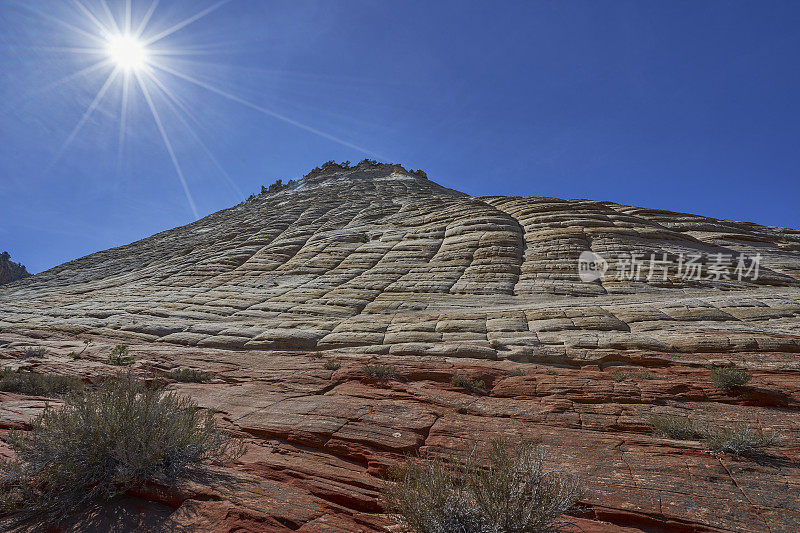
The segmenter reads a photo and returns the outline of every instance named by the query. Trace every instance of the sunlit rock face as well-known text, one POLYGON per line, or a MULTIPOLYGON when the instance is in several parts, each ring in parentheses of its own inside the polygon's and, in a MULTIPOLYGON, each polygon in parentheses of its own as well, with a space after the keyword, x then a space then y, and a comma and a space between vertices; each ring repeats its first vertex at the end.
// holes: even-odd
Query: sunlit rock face
POLYGON ((10 255, 8 252, 0 253, 0 285, 5 284, 30 276, 24 265, 10 261, 10 255))
MULTIPOLYGON (((248 435, 252 446, 235 473, 256 487, 243 495, 215 486, 216 497, 171 499, 172 522, 190 526, 278 528, 336 531, 379 530, 392 521, 381 512, 378 494, 384 469, 407 454, 441 449, 466 450, 500 435, 537 437, 555 460, 584 479, 583 510, 568 520, 587 531, 666 530, 793 531, 800 520, 798 451, 800 447, 800 380, 800 231, 594 201, 531 197, 473 197, 438 185, 422 173, 366 161, 353 167, 327 163, 302 179, 195 222, 122 247, 93 254, 0 289, 0 348, 6 364, 94 377, 116 371, 104 362, 111 345, 126 342, 139 359, 134 368, 143 374, 185 365, 213 372, 219 378, 207 384, 170 385, 221 412, 227 425, 248 435), (746 422, 784 435, 770 462, 709 454, 702 443, 650 436, 648 421, 653 414, 685 414, 702 426, 746 422), (712 386, 708 364, 732 364, 750 370, 754 379, 742 390, 722 392, 712 386), (607 259, 605 277, 585 282, 579 274, 579 259, 587 251, 607 259), (396 366, 400 378, 383 383, 364 376, 363 366, 377 362, 396 366), (454 373, 484 381, 487 394, 476 394, 449 384, 454 373), (758 275, 738 276, 734 268, 739 257, 759 261, 758 275), (48 346, 48 356, 34 360, 20 360, 24 346, 48 346), (703 265, 699 280, 687 275, 684 259, 694 257, 703 265), (80 360, 65 357, 89 336, 94 342, 80 360), (713 263, 721 253, 730 269, 715 277, 713 263), (672 265, 648 277, 653 258, 672 265), (635 277, 627 258, 641 258, 635 277)), ((0 396, 0 417, 23 421, 42 406, 15 395, 0 396)), ((154 507, 165 503, 151 494, 154 507)))

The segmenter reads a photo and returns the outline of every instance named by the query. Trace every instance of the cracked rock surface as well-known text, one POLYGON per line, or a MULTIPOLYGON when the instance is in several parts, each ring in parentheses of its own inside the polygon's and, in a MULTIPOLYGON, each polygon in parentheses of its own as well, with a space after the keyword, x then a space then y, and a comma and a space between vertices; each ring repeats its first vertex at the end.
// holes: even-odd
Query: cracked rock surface
MULTIPOLYGON (((129 343, 137 372, 160 374, 181 366, 213 373, 211 383, 169 385, 219 413, 221 423, 248 440, 249 452, 229 470, 235 486, 189 484, 171 490, 152 488, 122 499, 113 516, 132 529, 212 531, 379 531, 395 527, 393 518, 383 514, 379 494, 385 469, 407 455, 442 450, 469 450, 498 436, 538 438, 554 464, 580 475, 584 486, 581 507, 564 520, 582 531, 798 531, 800 514, 800 231, 594 201, 530 197, 473 197, 443 187, 400 166, 363 163, 351 168, 328 164, 289 187, 126 246, 97 253, 0 288, 0 363, 5 367, 72 374, 90 381, 119 370, 105 363, 114 344, 129 343), (580 281, 577 257, 587 250, 602 255, 617 270, 619 253, 674 258, 684 255, 761 257, 759 279, 686 279, 671 270, 664 277, 580 281), (757 459, 710 453, 702 441, 653 437, 647 422, 655 413, 688 416, 699 428, 745 424, 782 434, 780 442, 757 459), (754 375, 747 385, 723 393, 711 384, 709 365, 734 364, 754 375), (393 365, 398 376, 385 382, 365 376, 367 364, 393 365), (453 374, 484 381, 486 394, 451 386, 453 374), (23 358, 26 347, 45 346, 44 357, 23 358), (68 355, 90 337, 93 342, 77 361, 68 355)), ((10 429, 24 429, 47 402, 42 398, 0 392, 0 438, 10 429)), ((0 457, 11 454, 0 442, 0 457)))

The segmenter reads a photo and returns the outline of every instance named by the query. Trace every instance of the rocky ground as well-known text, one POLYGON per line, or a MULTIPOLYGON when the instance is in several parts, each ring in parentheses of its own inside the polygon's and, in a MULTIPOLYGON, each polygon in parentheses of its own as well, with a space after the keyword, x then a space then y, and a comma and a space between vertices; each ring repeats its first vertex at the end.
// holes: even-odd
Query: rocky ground
MULTIPOLYGON (((382 511, 379 492, 387 468, 407 455, 442 450, 469 450, 500 436, 538 438, 551 463, 581 476, 584 490, 580 505, 564 523, 577 531, 796 531, 800 522, 800 233, 796 231, 591 201, 530 197, 469 197, 396 166, 363 163, 351 169, 328 164, 289 188, 257 196, 243 204, 127 246, 95 254, 0 288, 0 363, 5 367, 72 374, 91 381, 119 370, 106 362, 113 345, 129 343, 138 374, 160 375, 177 366, 203 369, 215 375, 211 383, 169 385, 217 412, 222 424, 248 440, 249 452, 227 472, 226 482, 188 483, 176 489, 148 488, 95 515, 74 518, 82 527, 118 522, 128 529, 212 531, 378 531, 397 527, 382 511), (700 427, 730 427, 740 423, 781 434, 781 440, 756 458, 709 452, 703 440, 675 440, 652 435, 648 423, 652 414, 686 415, 700 427), (701 256, 702 279, 688 279, 671 266, 664 276, 613 276, 587 283, 578 278, 578 256, 587 250, 608 258, 611 272, 624 272, 624 253, 663 257, 701 256), (761 257, 759 277, 706 276, 716 255, 761 257), (712 385, 709 366, 732 364, 754 375, 749 384, 724 392, 712 385), (397 374, 386 381, 367 376, 366 365, 391 366, 397 374), (468 390, 450 383, 454 374, 483 382, 486 390, 468 390), (23 357, 26 346, 45 346, 43 357, 23 357), (92 343, 79 359, 68 356, 90 338, 92 343)), ((28 427, 29 419, 50 400, 0 392, 0 431, 28 427)))

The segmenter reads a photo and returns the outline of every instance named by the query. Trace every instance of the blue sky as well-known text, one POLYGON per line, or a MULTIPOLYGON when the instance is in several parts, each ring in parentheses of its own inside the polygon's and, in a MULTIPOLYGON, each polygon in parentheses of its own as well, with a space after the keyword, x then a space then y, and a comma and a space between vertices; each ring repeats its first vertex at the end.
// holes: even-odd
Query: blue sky
MULTIPOLYGON (((321 162, 377 158, 425 170, 434 181, 473 194, 537 195, 596 199, 800 229, 800 31, 800 2, 558 1, 541 2, 232 0, 151 46, 188 54, 161 57, 164 65, 194 81, 157 70, 158 79, 192 115, 182 114, 161 90, 150 83, 150 95, 200 217, 235 204, 277 178, 297 178, 321 162)), ((120 143, 122 83, 113 83, 68 146, 62 148, 112 69, 98 70, 55 84, 104 57, 65 49, 98 46, 88 36, 56 21, 66 22, 90 34, 100 35, 88 16, 68 1, 0 1, 0 246, 34 273, 89 253, 121 245, 194 220, 194 214, 142 91, 130 91, 124 141, 120 143)), ((155 35, 216 3, 161 0, 147 28, 155 35)), ((101 0, 82 0, 88 10, 108 26, 101 0)), ((151 1, 132 0, 134 21, 143 17, 151 1)), ((112 13, 123 13, 124 0, 107 0, 112 13)))

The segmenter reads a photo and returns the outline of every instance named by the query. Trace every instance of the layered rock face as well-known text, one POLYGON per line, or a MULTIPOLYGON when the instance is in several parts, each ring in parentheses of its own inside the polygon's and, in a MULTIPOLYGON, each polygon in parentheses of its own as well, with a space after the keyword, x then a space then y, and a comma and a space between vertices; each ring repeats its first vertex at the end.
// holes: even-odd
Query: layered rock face
POLYGON ((7 251, 0 254, 0 285, 5 284, 30 276, 24 265, 10 261, 10 255, 7 251))
MULTIPOLYGON (((200 531, 374 531, 390 527, 394 519, 383 514, 379 494, 385 469, 408 454, 470 450, 500 436, 537 438, 553 463, 580 475, 585 489, 580 506, 565 520, 586 531, 795 531, 800 523, 800 413, 800 231, 631 207, 608 202, 531 197, 470 197, 397 166, 364 162, 353 168, 327 164, 291 186, 138 242, 74 261, 0 289, 0 355, 5 366, 72 373, 92 380, 117 370, 104 362, 111 346, 125 342, 137 356, 136 371, 146 374, 187 366, 215 373, 211 383, 170 385, 220 413, 220 420, 250 441, 249 453, 231 471, 243 485, 237 488, 193 485, 167 497, 158 492, 135 495, 149 510, 150 528, 180 525, 200 531), (783 439, 758 460, 709 452, 699 440, 675 440, 651 435, 648 420, 658 414, 685 415, 702 428, 743 424, 780 433, 783 439), (748 385, 724 392, 712 386, 708 365, 735 365, 754 374, 748 385), (579 274, 579 263, 589 251, 607 261, 606 276, 586 281, 579 274), (382 382, 365 376, 364 366, 394 365, 398 378, 382 382), (485 382, 486 394, 451 385, 454 374, 485 382), (44 359, 21 359, 25 347, 35 344, 49 348, 44 359), (89 336, 94 341, 82 359, 66 357, 89 336)), ((0 428, 24 427, 44 400, 0 393, 0 428)))

